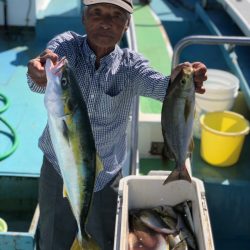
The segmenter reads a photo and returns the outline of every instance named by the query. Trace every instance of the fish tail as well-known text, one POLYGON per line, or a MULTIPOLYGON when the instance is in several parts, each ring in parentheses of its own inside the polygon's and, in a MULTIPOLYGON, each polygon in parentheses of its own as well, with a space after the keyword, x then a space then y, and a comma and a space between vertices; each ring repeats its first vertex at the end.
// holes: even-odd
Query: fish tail
POLYGON ((83 239, 82 244, 80 244, 78 238, 76 237, 70 249, 71 250, 100 250, 100 248, 94 240, 90 238, 88 239, 83 239))
POLYGON ((184 166, 185 167, 180 170, 178 169, 174 169, 166 179, 163 184, 164 185, 170 182, 178 180, 185 180, 191 183, 192 181, 188 171, 186 167, 184 166))
POLYGON ((99 246, 93 239, 89 239, 89 240, 87 244, 86 250, 101 250, 101 248, 99 246))
POLYGON ((83 250, 83 249, 79 243, 79 241, 76 237, 70 249, 71 250, 83 250))

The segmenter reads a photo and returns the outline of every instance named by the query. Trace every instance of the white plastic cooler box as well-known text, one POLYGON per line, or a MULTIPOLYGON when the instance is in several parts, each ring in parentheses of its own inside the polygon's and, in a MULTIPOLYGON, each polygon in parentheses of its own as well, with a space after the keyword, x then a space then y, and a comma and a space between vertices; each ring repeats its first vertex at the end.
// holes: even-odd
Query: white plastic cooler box
POLYGON ((128 235, 129 231, 128 218, 128 213, 130 209, 151 208, 160 205, 168 205, 173 206, 186 200, 192 201, 192 211, 195 230, 199 250, 214 250, 214 246, 210 222, 206 201, 204 186, 202 181, 196 178, 192 177, 192 183, 182 180, 171 182, 165 185, 163 183, 169 173, 167 172, 160 173, 160 171, 155 171, 158 172, 147 176, 129 176, 124 178, 120 181, 117 211, 116 224, 115 239, 114 250, 128 250, 128 235))

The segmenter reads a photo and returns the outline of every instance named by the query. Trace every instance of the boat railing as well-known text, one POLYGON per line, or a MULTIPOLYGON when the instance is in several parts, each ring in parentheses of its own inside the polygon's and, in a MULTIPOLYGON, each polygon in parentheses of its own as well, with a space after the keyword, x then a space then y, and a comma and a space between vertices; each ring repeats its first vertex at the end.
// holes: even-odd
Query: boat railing
MULTIPOLYGON (((129 175, 135 175, 138 168, 138 161, 139 157, 138 146, 138 130, 139 110, 139 96, 136 96, 133 101, 132 107, 131 110, 131 116, 130 139, 129 137, 130 148, 129 157, 130 155, 129 162, 129 175)), ((134 16, 131 16, 130 25, 126 33, 127 40, 128 42, 128 47, 134 51, 138 51, 137 46, 135 28, 133 17, 134 16)))
POLYGON ((250 46, 250 37, 232 36, 219 36, 199 35, 195 35, 193 36, 189 36, 182 39, 175 45, 173 53, 172 65, 172 69, 173 68, 179 64, 180 56, 181 53, 184 48, 190 45, 198 44, 203 45, 225 45, 223 44, 237 45, 250 46))
MULTIPOLYGON (((180 59, 180 55, 183 49, 191 45, 224 45, 226 50, 230 53, 230 49, 232 49, 235 45, 246 46, 250 46, 250 37, 234 36, 219 36, 199 35, 195 35, 193 36, 188 36, 182 39, 175 45, 173 53, 172 65, 172 69, 173 68, 179 64, 180 59)), ((237 62, 237 57, 233 56, 231 57, 233 70, 236 71, 240 80, 241 85, 240 86, 243 92, 249 98, 245 98, 248 105, 249 108, 250 106, 250 90, 249 86, 244 77, 241 71, 237 62)))

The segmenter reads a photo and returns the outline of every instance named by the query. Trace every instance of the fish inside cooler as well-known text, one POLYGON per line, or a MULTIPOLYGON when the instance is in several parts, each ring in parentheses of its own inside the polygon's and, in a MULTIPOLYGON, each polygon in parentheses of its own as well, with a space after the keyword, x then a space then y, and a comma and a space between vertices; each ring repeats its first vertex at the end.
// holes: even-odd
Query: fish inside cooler
POLYGON ((206 204, 204 188, 202 182, 196 178, 192 178, 192 183, 181 180, 162 185, 167 176, 130 176, 122 179, 120 183, 116 226, 115 243, 114 250, 121 250, 154 249, 156 250, 163 249, 186 249, 213 250, 214 248, 209 216, 206 204), (174 211, 175 215, 171 214, 171 217, 177 217, 168 222, 170 226, 164 227, 164 222, 163 217, 166 217, 166 209, 174 211), (149 233, 149 237, 144 233, 149 233), (171 248, 174 243, 176 246, 171 248), (135 230, 137 231, 134 235, 135 230))
POLYGON ((151 208, 145 209, 135 209, 129 210, 129 224, 128 247, 129 250, 146 249, 177 249, 188 250, 197 249, 197 241, 195 235, 193 220, 192 215, 192 201, 185 201, 181 203, 174 206, 164 205, 156 206, 151 208))

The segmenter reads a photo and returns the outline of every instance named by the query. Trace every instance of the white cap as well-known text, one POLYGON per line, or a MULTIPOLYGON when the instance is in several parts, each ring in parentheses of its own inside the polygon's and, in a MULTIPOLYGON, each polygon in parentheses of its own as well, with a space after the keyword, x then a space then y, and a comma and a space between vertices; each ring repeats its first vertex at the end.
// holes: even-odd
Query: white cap
POLYGON ((107 3, 115 5, 120 7, 130 13, 130 14, 133 13, 133 7, 132 0, 83 0, 84 5, 91 5, 101 3, 107 3))

